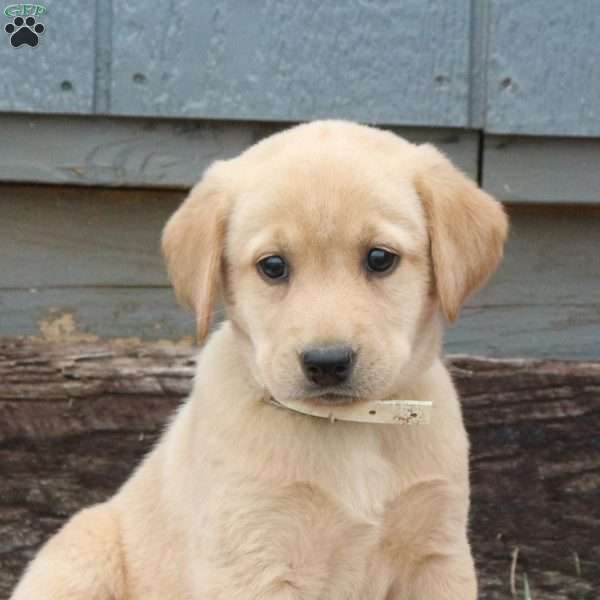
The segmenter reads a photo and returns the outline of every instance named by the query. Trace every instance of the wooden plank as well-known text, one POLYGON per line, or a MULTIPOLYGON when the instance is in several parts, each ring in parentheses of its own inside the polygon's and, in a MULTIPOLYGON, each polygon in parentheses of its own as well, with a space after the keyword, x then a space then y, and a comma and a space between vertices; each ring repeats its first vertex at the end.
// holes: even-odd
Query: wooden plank
POLYGON ((566 138, 546 138, 485 135, 483 153, 483 187, 502 201, 519 202, 567 203, 571 204, 586 203, 600 204, 600 139, 566 138))
POLYGON ((595 0, 579 0, 575 3, 558 0, 491 0, 488 64, 488 82, 486 131, 501 134, 551 135, 560 136, 600 136, 600 115, 597 100, 600 95, 600 4, 595 0))
POLYGON ((470 306, 539 304, 572 305, 596 304, 600 299, 598 245, 600 238, 600 207, 508 205, 508 212, 511 223, 511 228, 503 262, 489 285, 473 298, 470 306))
POLYGON ((214 160, 232 158, 261 138, 277 130, 277 126, 252 123, 221 123, 147 119, 83 118, 55 116, 0 115, 0 128, 7 134, 0 137, 0 180, 24 182, 114 186, 189 187, 199 179, 204 169, 214 160))
MULTIPOLYGON (((162 287, 146 288, 90 287, 68 289, 0 290, 0 339, 4 336, 34 336, 46 339, 63 340, 139 338, 145 340, 192 340, 195 333, 194 316, 177 305, 171 289, 162 287)), ((600 302, 593 300, 586 304, 562 304, 550 297, 546 305, 544 301, 519 303, 472 305, 465 308, 458 324, 446 331, 445 348, 449 353, 479 353, 489 356, 561 357, 575 359, 600 359, 600 302)), ((519 284, 521 289, 526 286, 526 281, 519 284)))
POLYGON ((177 305, 171 287, 101 287, 82 287, 15 289, 0 289, 0 339, 6 336, 33 336, 55 341, 76 340, 94 340, 100 338, 115 338, 119 339, 136 338, 147 340, 183 340, 190 344, 195 334, 195 321, 193 316, 177 305))
MULTIPOLYGON (((0 197, 0 251, 2 255, 2 275, 0 279, 0 335, 41 335, 55 331, 67 339, 85 334, 109 338, 178 339, 194 335, 193 317, 177 306, 169 288, 158 242, 163 224, 182 198, 182 192, 88 190, 83 197, 79 188, 4 187, 0 197)), ((509 206, 512 228, 504 262, 490 284, 470 300, 458 324, 446 333, 446 347, 453 352, 467 352, 493 356, 526 356, 600 359, 600 288, 598 284, 598 245, 600 226, 598 207, 509 206)))
MULTIPOLYGON (((476 353, 487 356, 500 357, 515 356, 545 358, 559 358, 585 360, 596 360, 600 358, 600 304, 597 298, 590 298, 585 302, 572 305, 557 303, 553 297, 547 305, 541 295, 538 302, 519 305, 515 300, 507 305, 499 305, 493 302, 479 306, 470 304, 463 310, 460 322, 445 333, 445 350, 451 353, 476 353)), ((531 287, 537 287, 536 277, 530 276, 529 280, 531 287)), ((524 279, 516 291, 522 290, 528 283, 524 279)))
MULTIPOLYGON (((47 7, 47 13, 36 18, 45 28, 36 47, 22 45, 16 48, 9 43, 9 37, 4 30, 5 25, 13 20, 2 13, 1 22, 0 63, 2 67, 2 79, 0 83, 0 111, 40 112, 51 113, 92 113, 94 103, 95 45, 95 22, 96 0, 80 0, 76 3, 49 0, 41 3, 47 7)), ((23 131, 22 142, 32 148, 36 146, 36 140, 23 131)), ((8 1, 2 4, 1 10, 13 3, 8 1)))
POLYGON ((160 238, 162 227, 184 196, 183 192, 131 191, 96 189, 83 191, 79 188, 55 187, 48 188, 0 186, 0 246, 3 264, 0 288, 34 288, 76 286, 167 286, 168 281, 160 251, 160 238))
POLYGON ((232 0, 212 3, 183 0, 175 3, 141 0, 115 0, 114 5, 113 39, 113 77, 111 113, 123 115, 178 116, 225 119, 302 120, 333 116, 377 123, 468 127, 471 3, 460 0, 425 2, 420 0, 349 2, 270 0, 254 3, 232 0))
MULTIPOLYGON (((600 425, 600 363, 574 363, 488 360, 456 356, 449 363, 463 400, 464 415, 471 442, 471 468, 472 490, 470 536, 477 564, 482 600, 507 600, 510 596, 511 553, 519 547, 515 580, 522 598, 523 575, 526 571, 535 597, 546 600, 595 599, 600 581, 600 451, 596 438, 600 425)), ((3 487, 0 504, 0 596, 6 597, 24 566, 42 542, 79 508, 108 498, 152 446, 172 411, 190 390, 193 371, 193 349, 169 345, 45 344, 4 340, 0 350, 0 436, 0 459, 3 466, 3 487)))
MULTIPOLYGON (((87 118, 34 115, 0 115, 0 181, 114 186, 188 188, 197 181, 206 167, 214 160, 232 158, 263 137, 291 125, 282 123, 222 122, 159 119, 87 118)), ((475 132, 453 129, 415 128, 391 128, 397 133, 416 143, 431 142, 443 149, 462 169, 473 177, 477 177, 479 135, 475 132)))
POLYGON ((489 284, 469 301, 458 324, 447 333, 446 340, 447 351, 475 353, 493 356, 522 356, 584 358, 600 359, 600 296, 598 246, 600 238, 600 209, 595 207, 509 205, 511 229, 503 263, 489 284))

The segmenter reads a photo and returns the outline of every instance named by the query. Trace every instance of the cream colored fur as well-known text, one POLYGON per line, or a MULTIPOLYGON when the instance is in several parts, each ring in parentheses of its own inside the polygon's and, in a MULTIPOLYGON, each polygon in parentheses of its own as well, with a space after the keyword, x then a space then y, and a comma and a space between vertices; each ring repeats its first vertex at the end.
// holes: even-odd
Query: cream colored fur
POLYGON ((481 191, 431 146, 415 146, 392 134, 346 122, 326 121, 299 126, 265 140, 233 160, 214 164, 166 226, 162 243, 177 296, 197 312, 199 338, 207 336, 215 300, 220 292, 229 318, 211 335, 200 354, 193 391, 151 453, 113 499, 79 513, 42 548, 13 594, 14 600, 475 600, 476 580, 467 535, 469 502, 468 443, 454 386, 440 358, 441 314, 454 321, 464 300, 497 267, 508 226, 501 206, 481 191), (307 391, 297 356, 306 346, 331 342, 351 343, 359 351, 353 379, 356 399, 408 398, 434 401, 432 424, 410 427, 325 421, 285 411, 264 402, 265 397, 302 399, 307 391), (369 277, 364 270, 364 254, 373 246, 389 248, 402 256, 397 268, 386 277, 369 277), (292 265, 289 282, 270 284, 256 272, 256 262, 269 254, 283 254, 292 265))

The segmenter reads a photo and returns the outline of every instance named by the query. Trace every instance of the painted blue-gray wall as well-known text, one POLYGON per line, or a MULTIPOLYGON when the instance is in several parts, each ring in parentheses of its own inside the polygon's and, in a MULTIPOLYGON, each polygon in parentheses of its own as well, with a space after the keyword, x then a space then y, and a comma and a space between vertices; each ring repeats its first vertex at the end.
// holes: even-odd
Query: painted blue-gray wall
POLYGON ((45 0, 49 12, 39 20, 47 27, 37 48, 13 48, 3 27, 10 19, 0 17, 0 334, 77 339, 90 336, 177 339, 193 333, 193 318, 176 307, 158 250, 160 228, 183 194, 212 160, 233 156, 262 137, 295 121, 324 116, 345 117, 389 126, 412 141, 435 143, 489 192, 511 204, 512 232, 503 266, 488 288, 468 302, 459 326, 448 332, 447 349, 453 352, 598 359, 600 350, 599 209, 582 205, 600 204, 600 76, 600 0, 254 0, 144 0, 45 0))
POLYGON ((596 0, 491 0, 488 23, 489 33, 487 63, 488 90, 487 95, 486 130, 492 133, 567 136, 600 136, 600 2, 596 0))
POLYGON ((288 1, 279 0, 202 2, 183 0, 177 3, 155 3, 151 12, 144 0, 115 0, 113 26, 113 64, 120 64, 112 76, 111 113, 272 120, 304 120, 334 115, 368 122, 457 126, 468 126, 470 2, 459 0, 427 2, 420 0, 358 2, 354 0, 324 2, 320 0, 288 1))
MULTIPOLYGON (((5 32, 0 47, 0 111, 237 119, 269 121, 292 121, 334 116, 385 124, 479 128, 498 134, 593 136, 600 135, 600 3, 596 0, 392 0, 259 0, 226 0, 165 2, 161 0, 45 0, 49 12, 42 17, 46 28, 38 47, 12 48, 5 32)), ((2 30, 9 19, 2 14, 2 30)))
POLYGON ((4 7, 15 3, 5 0, 0 6, 0 111, 15 111, 87 114, 93 112, 94 107, 96 56, 96 13, 94 0, 61 1, 53 0, 40 3, 47 6, 49 12, 37 20, 46 27, 36 48, 24 44, 15 49, 9 42, 10 37, 5 31, 5 26, 13 20, 4 14, 4 7))

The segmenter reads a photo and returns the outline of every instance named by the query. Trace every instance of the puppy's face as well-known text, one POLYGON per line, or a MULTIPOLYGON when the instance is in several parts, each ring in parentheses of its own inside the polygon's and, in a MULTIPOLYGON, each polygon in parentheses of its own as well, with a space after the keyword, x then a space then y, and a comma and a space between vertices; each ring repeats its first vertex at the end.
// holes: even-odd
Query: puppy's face
POLYGON ((417 331, 428 302, 429 283, 428 238, 424 213, 414 188, 401 184, 393 186, 378 177, 377 170, 351 156, 318 156, 281 163, 272 173, 261 172, 255 186, 242 194, 230 219, 225 256, 231 300, 230 315, 251 341, 255 373, 276 399, 316 398, 320 401, 343 402, 353 398, 378 398, 386 395, 412 356, 417 331))
POLYGON ((205 334, 217 284, 221 287, 229 314, 238 332, 255 379, 277 400, 295 399, 331 403, 388 398, 438 350, 439 336, 435 317, 438 306, 453 321, 465 296, 478 286, 499 260, 507 223, 500 207, 451 166, 434 148, 414 146, 389 133, 348 123, 322 122, 298 127, 261 142, 238 158, 213 168, 168 224, 163 241, 174 284, 182 299, 198 311, 201 334, 205 334))

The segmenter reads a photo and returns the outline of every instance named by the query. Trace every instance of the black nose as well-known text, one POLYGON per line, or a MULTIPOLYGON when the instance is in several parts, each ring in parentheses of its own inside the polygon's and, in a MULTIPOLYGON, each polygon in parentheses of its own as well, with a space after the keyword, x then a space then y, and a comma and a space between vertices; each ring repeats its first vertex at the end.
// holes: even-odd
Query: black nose
POLYGON ((351 374, 354 363, 355 353, 350 347, 344 346, 329 346, 311 349, 302 353, 300 357, 303 371, 307 378, 311 381, 321 386, 335 385, 343 382, 347 380, 351 374))

